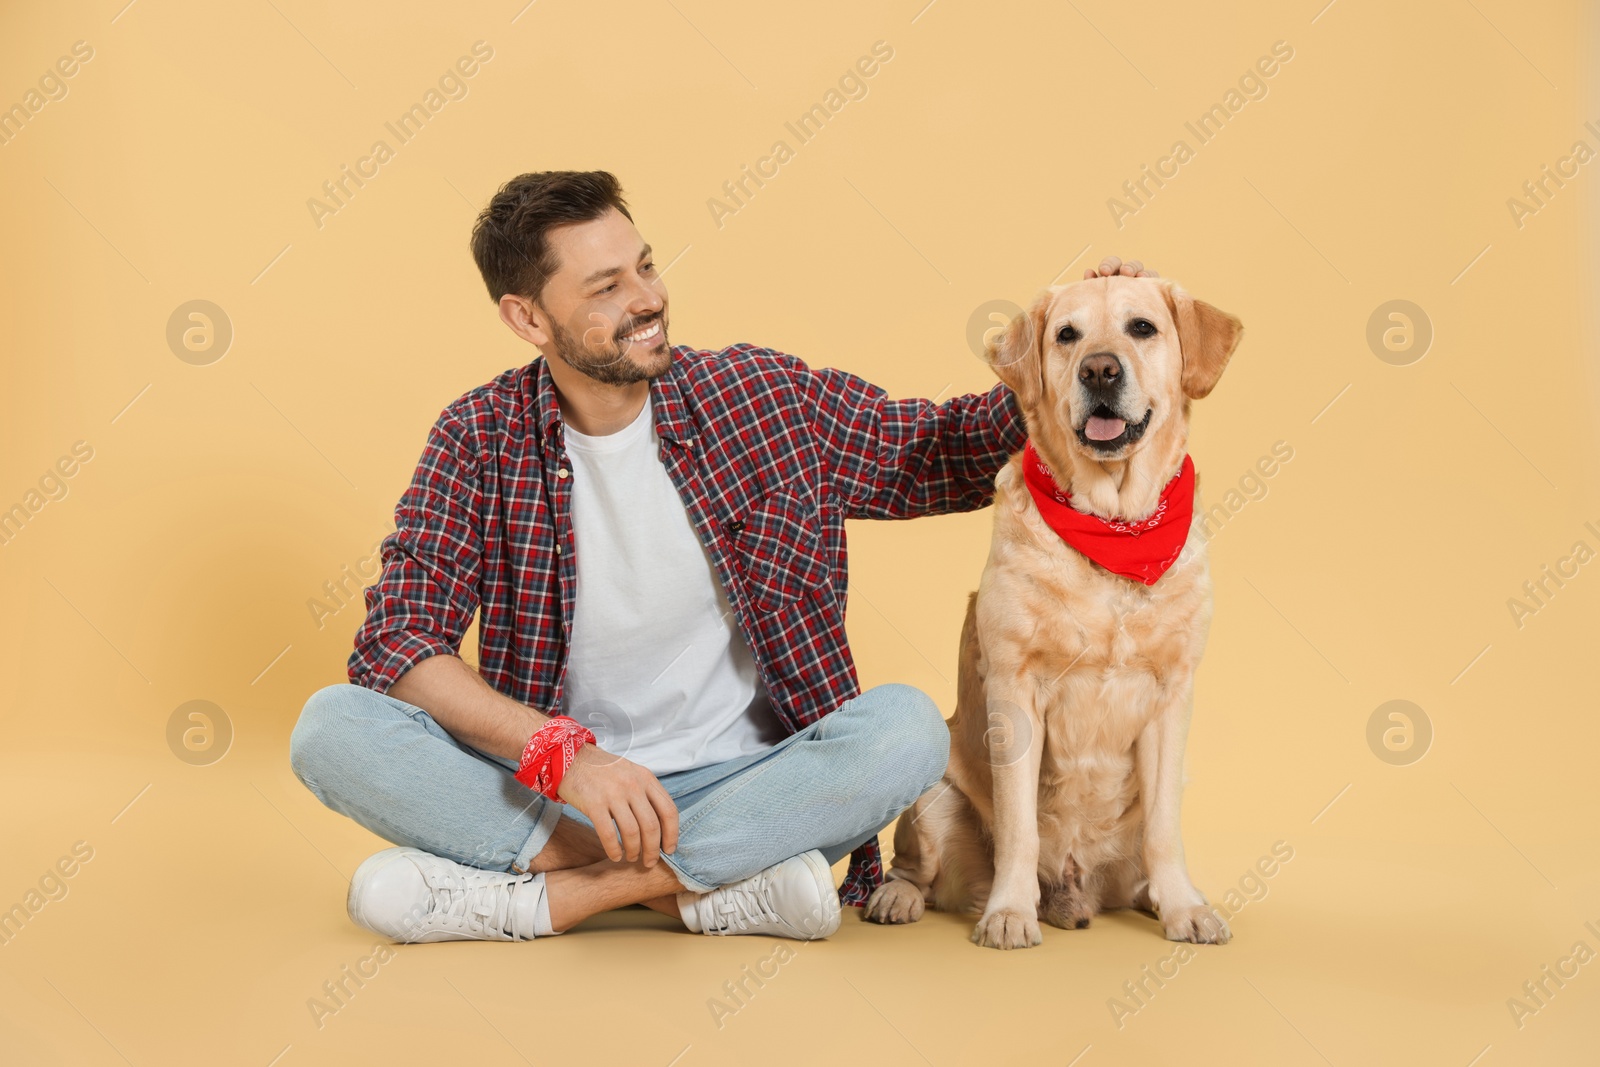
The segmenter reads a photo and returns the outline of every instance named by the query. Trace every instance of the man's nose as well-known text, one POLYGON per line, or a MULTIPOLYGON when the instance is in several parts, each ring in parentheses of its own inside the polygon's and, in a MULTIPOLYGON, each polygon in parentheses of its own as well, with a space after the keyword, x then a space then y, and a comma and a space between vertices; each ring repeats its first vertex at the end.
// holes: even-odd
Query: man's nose
POLYGON ((659 311, 665 305, 665 295, 663 291, 663 284, 658 277, 652 279, 638 278, 638 287, 634 297, 636 304, 647 312, 659 311))
POLYGON ((1078 374, 1079 381, 1092 393, 1108 393, 1119 387, 1122 383, 1123 367, 1116 355, 1108 352, 1098 352, 1088 356, 1082 361, 1078 374))

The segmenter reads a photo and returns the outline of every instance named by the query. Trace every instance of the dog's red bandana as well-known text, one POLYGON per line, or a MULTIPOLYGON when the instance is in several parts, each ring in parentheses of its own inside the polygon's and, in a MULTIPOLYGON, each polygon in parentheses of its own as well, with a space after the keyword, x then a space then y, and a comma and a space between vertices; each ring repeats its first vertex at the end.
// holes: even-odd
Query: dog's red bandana
POLYGON ((1149 517, 1136 522, 1103 518, 1083 513, 1069 506, 1070 494, 1061 490, 1030 440, 1025 445, 1023 463, 1025 482, 1039 511, 1047 524, 1077 551, 1114 573, 1153 586, 1178 558, 1186 542, 1193 515, 1195 475, 1192 459, 1186 454, 1179 471, 1163 489, 1156 507, 1149 517))

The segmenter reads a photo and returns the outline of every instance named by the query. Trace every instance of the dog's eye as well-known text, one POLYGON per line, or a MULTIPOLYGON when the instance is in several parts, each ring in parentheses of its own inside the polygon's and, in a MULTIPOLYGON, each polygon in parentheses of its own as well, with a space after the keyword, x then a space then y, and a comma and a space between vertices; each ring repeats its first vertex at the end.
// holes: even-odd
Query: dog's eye
POLYGON ((1132 320, 1128 323, 1127 332, 1133 336, 1143 338, 1154 336, 1157 332, 1155 326, 1147 320, 1141 318, 1132 320))
POLYGON ((1058 332, 1057 339, 1058 343, 1065 344, 1071 343, 1079 339, 1079 335, 1074 327, 1069 324, 1062 326, 1058 332))

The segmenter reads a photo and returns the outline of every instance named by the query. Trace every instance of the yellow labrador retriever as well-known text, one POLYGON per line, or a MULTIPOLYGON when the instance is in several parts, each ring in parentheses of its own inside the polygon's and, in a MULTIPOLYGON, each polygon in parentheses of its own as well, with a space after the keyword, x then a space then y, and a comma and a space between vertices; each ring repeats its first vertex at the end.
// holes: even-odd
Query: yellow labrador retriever
POLYGON ((969 596, 960 644, 957 701, 946 777, 899 819, 889 880, 870 897, 863 917, 881 923, 915 922, 928 906, 981 914, 971 936, 978 945, 1007 949, 1041 944, 1039 919, 1063 928, 1083 928, 1099 911, 1132 906, 1158 916, 1168 939, 1223 944, 1232 933, 1189 879, 1179 827, 1182 766, 1194 675, 1210 622, 1212 589, 1198 509, 1192 509, 1193 466, 1186 456, 1190 402, 1212 391, 1243 333, 1239 319, 1192 297, 1169 280, 1116 275, 1048 288, 989 345, 985 357, 1015 394, 1029 430, 1029 446, 997 474, 993 542, 978 590, 969 596))

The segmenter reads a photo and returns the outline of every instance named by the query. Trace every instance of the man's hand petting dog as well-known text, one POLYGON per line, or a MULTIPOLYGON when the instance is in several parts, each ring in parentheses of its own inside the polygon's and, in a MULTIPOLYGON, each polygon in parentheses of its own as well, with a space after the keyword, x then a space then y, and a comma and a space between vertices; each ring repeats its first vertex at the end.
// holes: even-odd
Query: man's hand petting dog
POLYGON ((580 747, 558 790, 562 801, 578 809, 591 821, 607 857, 614 862, 641 860, 646 868, 654 868, 662 852, 670 854, 677 849, 679 829, 678 812, 673 799, 656 777, 644 767, 589 744, 580 747))
POLYGON ((1160 277, 1155 270, 1145 268, 1140 260, 1130 260, 1125 263, 1115 256, 1107 256, 1097 268, 1086 268, 1084 275, 1085 280, 1100 277, 1107 277, 1118 274, 1134 277, 1160 277))

